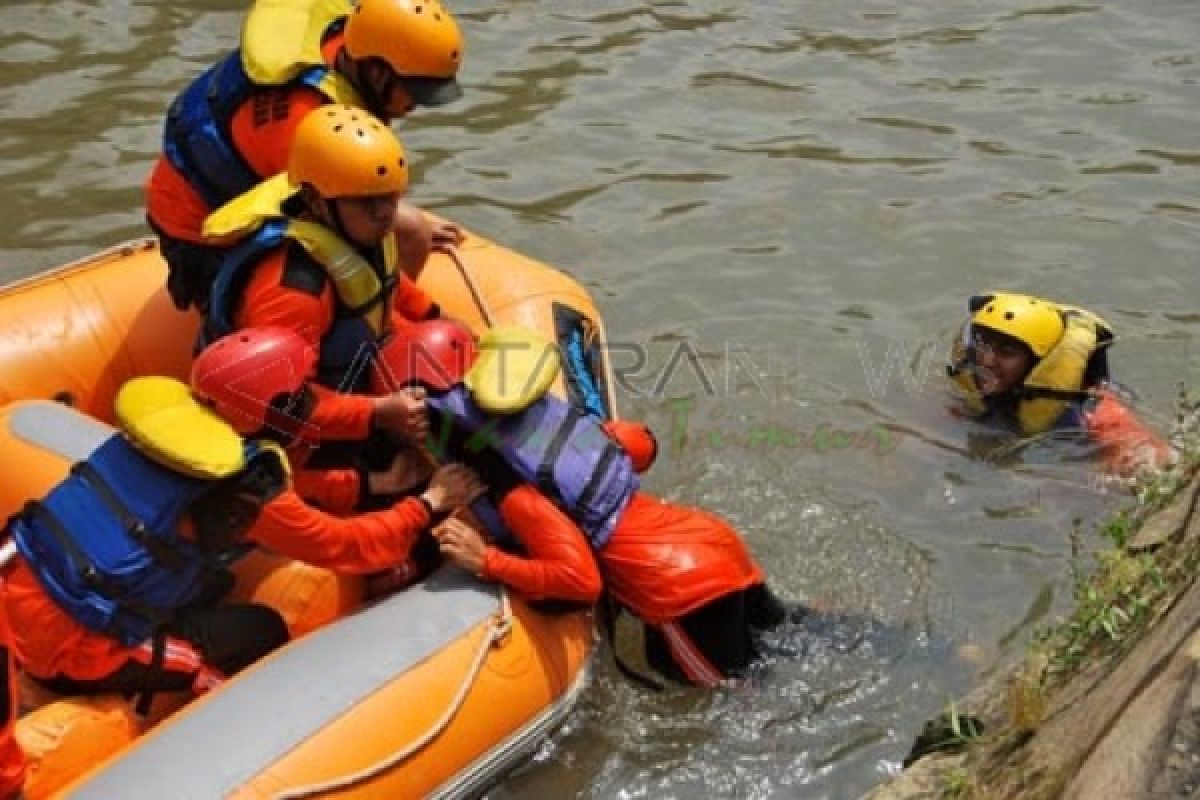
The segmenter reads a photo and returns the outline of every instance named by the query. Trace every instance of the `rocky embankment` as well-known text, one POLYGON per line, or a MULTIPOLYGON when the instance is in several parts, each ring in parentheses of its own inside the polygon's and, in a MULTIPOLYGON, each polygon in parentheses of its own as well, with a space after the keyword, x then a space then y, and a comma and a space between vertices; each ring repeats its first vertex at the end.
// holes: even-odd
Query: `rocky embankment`
POLYGON ((1103 527, 1114 546, 1100 554, 1097 570, 1077 579, 1075 613, 1031 648, 1024 662, 956 704, 938 728, 939 749, 916 760, 902 775, 868 794, 864 800, 962 799, 1013 800, 1160 800, 1200 796, 1200 581, 1195 580, 1200 560, 1200 506, 1196 503, 1200 481, 1193 466, 1143 487, 1139 503, 1103 527), (970 725, 973 717, 983 722, 982 733, 970 725))

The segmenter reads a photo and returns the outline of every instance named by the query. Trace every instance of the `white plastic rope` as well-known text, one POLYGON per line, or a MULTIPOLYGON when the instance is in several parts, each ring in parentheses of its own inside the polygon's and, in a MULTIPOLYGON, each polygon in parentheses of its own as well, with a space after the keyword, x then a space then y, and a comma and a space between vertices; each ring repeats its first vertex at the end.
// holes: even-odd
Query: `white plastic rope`
POLYGON ((455 696, 444 712, 424 734, 402 749, 356 772, 322 782, 288 789, 274 796, 275 800, 295 800, 344 789, 373 778, 391 769, 421 750, 444 731, 461 708, 483 665, 490 650, 507 636, 512 627, 512 613, 507 593, 502 593, 500 607, 491 617, 471 664, 455 696))

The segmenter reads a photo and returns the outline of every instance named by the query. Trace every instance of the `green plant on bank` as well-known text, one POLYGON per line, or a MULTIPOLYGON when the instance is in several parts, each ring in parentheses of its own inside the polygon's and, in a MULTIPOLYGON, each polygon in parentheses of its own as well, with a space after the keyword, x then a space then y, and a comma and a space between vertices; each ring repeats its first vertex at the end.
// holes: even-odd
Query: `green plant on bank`
POLYGON ((1178 406, 1177 428, 1171 438, 1179 457, 1175 468, 1140 473, 1132 483, 1133 502, 1098 527, 1099 532, 1114 548, 1096 554, 1097 569, 1089 575, 1078 567, 1081 550, 1078 525, 1071 533, 1073 593, 1076 607, 1070 618, 1054 629, 1040 633, 1033 646, 1047 654, 1050 674, 1061 678, 1074 672, 1086 659, 1118 652, 1133 642, 1184 579, 1189 579, 1200 560, 1200 553, 1176 553, 1169 547, 1159 554, 1129 554, 1124 548, 1149 516, 1165 507, 1195 476, 1200 457, 1200 440, 1197 433, 1198 411, 1182 396, 1178 406))
POLYGON ((940 797, 944 800, 965 800, 970 796, 972 777, 970 770, 964 765, 958 764, 945 768, 940 774, 941 783, 940 790, 940 797))
POLYGON ((1119 510, 1115 515, 1100 526, 1099 531, 1103 536, 1111 541, 1116 548, 1124 548, 1129 538, 1136 530, 1136 525, 1132 508, 1127 508, 1119 510))
POLYGON ((1190 470, 1178 468, 1141 472, 1133 482, 1133 491, 1136 502, 1137 515, 1141 520, 1152 513, 1161 509, 1183 488, 1185 476, 1190 475, 1190 470))
POLYGON ((1092 576, 1078 576, 1074 587, 1075 611, 1061 626, 1043 637, 1043 644, 1049 644, 1049 670, 1056 678, 1073 673, 1086 659, 1113 653, 1134 640, 1169 593, 1171 585, 1154 556, 1149 554, 1130 555, 1121 550, 1107 550, 1096 555, 1100 567, 1092 576))
MULTIPOLYGON (((1200 574, 1200 549, 1192 544, 1168 543, 1154 553, 1130 554, 1124 548, 1151 514, 1167 505, 1185 487, 1200 474, 1200 404, 1190 405, 1184 396, 1171 442, 1180 457, 1174 469, 1142 474, 1128 484, 1134 501, 1096 529, 1112 546, 1095 556, 1095 570, 1082 569, 1084 532, 1078 522, 1070 533, 1072 584, 1076 608, 1068 619, 1036 633, 1023 669, 1008 686, 1007 706, 1008 718, 1002 728, 990 729, 985 737, 967 735, 961 737, 969 747, 965 760, 944 766, 939 773, 939 796, 947 800, 981 800, 989 796, 1042 800, 1060 796, 1073 775, 1072 769, 1026 772, 1019 753, 1028 736, 1037 730, 1059 687, 1086 663, 1119 654, 1132 646, 1146 628, 1155 621, 1181 589, 1200 574)), ((958 717, 951 705, 951 719, 958 717)))
MULTIPOLYGON (((950 751, 968 749, 980 743, 983 737, 983 732, 977 720, 960 714, 955 704, 951 702, 945 714, 949 734, 938 749, 950 751)), ((973 794, 972 775, 965 764, 956 764, 945 769, 942 773, 941 797, 947 800, 965 800, 973 794)))

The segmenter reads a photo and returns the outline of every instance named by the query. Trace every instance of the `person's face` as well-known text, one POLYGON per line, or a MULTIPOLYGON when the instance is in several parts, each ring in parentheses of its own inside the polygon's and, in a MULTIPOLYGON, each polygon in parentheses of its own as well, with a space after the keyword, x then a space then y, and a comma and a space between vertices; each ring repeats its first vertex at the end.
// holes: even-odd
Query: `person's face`
POLYGON ((331 201, 336 207, 338 217, 341 223, 342 233, 356 246, 367 248, 377 245, 393 230, 395 217, 403 195, 399 191, 386 194, 361 197, 342 198, 331 201))
POLYGON ((404 116, 416 106, 395 73, 388 64, 380 59, 370 59, 363 66, 363 79, 369 86, 372 92, 379 100, 381 107, 377 110, 386 123, 395 118, 404 116))
POLYGON ((974 372, 975 380, 981 394, 987 397, 1002 395, 1020 386, 1035 362, 1028 348, 1013 339, 985 330, 977 330, 974 335, 974 372))

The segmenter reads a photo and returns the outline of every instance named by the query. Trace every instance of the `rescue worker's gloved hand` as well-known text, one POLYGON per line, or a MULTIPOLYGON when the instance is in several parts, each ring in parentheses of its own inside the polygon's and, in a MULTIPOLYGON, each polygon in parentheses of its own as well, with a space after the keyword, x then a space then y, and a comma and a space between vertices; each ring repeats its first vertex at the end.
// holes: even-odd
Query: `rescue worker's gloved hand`
POLYGON ((440 467, 433 473, 428 489, 420 496, 428 505, 432 513, 437 514, 452 511, 473 501, 486 489, 476 472, 461 464, 449 464, 440 467))
POLYGON ((381 397, 374 398, 372 422, 375 429, 393 433, 413 443, 422 444, 429 434, 429 422, 425 402, 425 391, 420 388, 406 388, 381 397))

